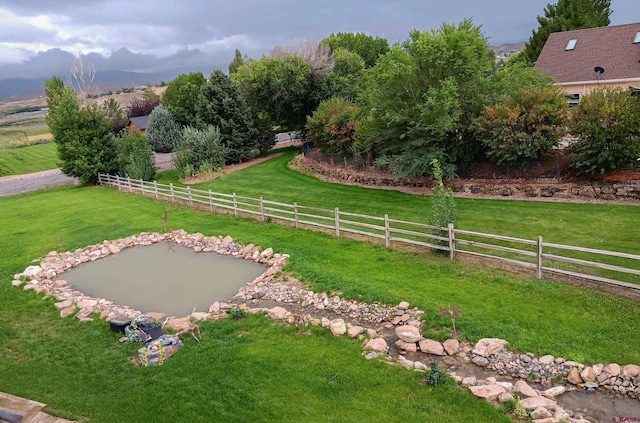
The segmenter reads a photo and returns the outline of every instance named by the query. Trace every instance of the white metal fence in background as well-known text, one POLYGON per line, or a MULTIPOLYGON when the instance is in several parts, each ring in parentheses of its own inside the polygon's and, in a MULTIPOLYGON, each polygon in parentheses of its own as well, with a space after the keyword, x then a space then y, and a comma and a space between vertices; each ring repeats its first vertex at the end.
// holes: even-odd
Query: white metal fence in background
POLYGON ((125 192, 136 193, 176 202, 185 203, 192 207, 205 208, 212 212, 221 211, 231 212, 235 215, 247 215, 256 217, 262 221, 273 221, 288 222, 296 227, 316 228, 333 233, 338 237, 345 233, 379 240, 388 248, 404 244, 446 252, 452 261, 459 253, 487 259, 498 260, 504 263, 534 270, 539 279, 543 279, 543 272, 551 272, 636 290, 640 290, 640 255, 543 242, 542 236, 532 240, 457 229, 451 224, 445 228, 414 222, 392 219, 387 214, 382 217, 358 214, 341 211, 337 208, 327 209, 304 206, 296 203, 288 204, 257 198, 193 189, 185 187, 161 184, 99 173, 99 183, 125 192))

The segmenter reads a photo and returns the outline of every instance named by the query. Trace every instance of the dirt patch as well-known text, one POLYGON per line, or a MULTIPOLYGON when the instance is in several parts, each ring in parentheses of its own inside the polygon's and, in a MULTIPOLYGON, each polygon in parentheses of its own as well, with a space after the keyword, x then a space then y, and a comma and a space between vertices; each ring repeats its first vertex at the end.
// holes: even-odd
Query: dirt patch
POLYGON ((260 157, 254 158, 244 162, 237 164, 228 165, 223 169, 219 171, 213 172, 207 175, 193 177, 185 180, 181 180, 181 182, 188 185, 200 183, 209 181, 229 174, 256 164, 258 164, 279 156, 283 153, 273 153, 260 157))

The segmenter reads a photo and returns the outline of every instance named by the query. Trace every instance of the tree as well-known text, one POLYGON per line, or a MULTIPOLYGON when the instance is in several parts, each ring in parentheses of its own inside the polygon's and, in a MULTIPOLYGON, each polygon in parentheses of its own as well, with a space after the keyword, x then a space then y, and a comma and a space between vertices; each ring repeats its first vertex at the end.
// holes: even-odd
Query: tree
POLYGON ((227 149, 226 163, 238 163, 254 156, 258 147, 256 138, 257 132, 255 128, 250 109, 238 88, 221 70, 216 69, 211 74, 205 85, 202 86, 197 102, 197 121, 200 128, 210 124, 219 128, 222 145, 227 149))
POLYGON ((207 82, 204 76, 200 71, 187 74, 182 74, 170 81, 163 95, 162 103, 173 115, 176 121, 183 126, 196 126, 196 107, 201 87, 207 82))
POLYGON ((374 67, 379 57, 385 54, 389 51, 389 45, 387 40, 383 38, 370 36, 363 33, 344 33, 340 32, 336 34, 333 34, 321 41, 321 44, 326 44, 330 46, 333 52, 340 48, 344 49, 357 54, 363 59, 366 68, 374 67))
POLYGON ((499 164, 504 162, 514 164, 523 159, 539 158, 543 155, 549 153, 566 131, 565 123, 567 104, 563 90, 554 84, 552 80, 543 76, 538 70, 527 67, 510 67, 500 72, 497 77, 503 79, 506 87, 497 103, 485 107, 476 121, 481 140, 488 149, 486 154, 499 164))
POLYGON ((207 125, 201 129, 190 127, 184 127, 181 138, 177 145, 174 160, 176 167, 180 174, 181 178, 189 178, 199 174, 206 174, 224 167, 227 152, 225 146, 222 144, 220 130, 212 125, 207 125))
POLYGON ((152 150, 147 138, 143 135, 136 133, 130 133, 127 131, 123 131, 118 134, 115 141, 117 150, 118 173, 122 176, 126 176, 135 179, 152 180, 155 176, 155 162, 152 150))
POLYGON ((445 176, 449 177, 454 173, 456 161, 469 160, 477 156, 483 147, 473 132, 472 122, 486 104, 490 104, 494 96, 490 78, 494 69, 494 60, 486 39, 470 20, 464 20, 459 25, 444 24, 438 31, 424 32, 413 31, 407 41, 390 49, 368 73, 370 80, 359 100, 360 108, 370 114, 359 132, 360 142, 370 146, 380 154, 379 163, 390 165, 397 174, 420 176, 432 174, 431 160, 438 159, 445 176))
POLYGON ((229 75, 230 75, 236 72, 245 62, 249 60, 247 56, 246 55, 243 57, 239 49, 235 49, 235 53, 234 58, 230 63, 228 67, 229 71, 229 75))
POLYGON ((125 128, 128 121, 127 116, 123 109, 121 108, 119 103, 113 98, 110 98, 102 104, 102 108, 111 123, 112 129, 112 134, 119 134, 121 130, 125 128))
POLYGON ((549 36, 553 32, 557 32, 590 28, 607 26, 610 24, 611 6, 611 0, 558 0, 557 4, 548 4, 544 11, 544 16, 538 16, 539 27, 533 31, 531 36, 523 51, 518 56, 518 60, 533 66, 538 58, 549 36))
POLYGON ((311 77, 314 82, 318 80, 333 70, 335 63, 334 58, 331 53, 331 49, 328 45, 314 42, 304 42, 297 45, 287 47, 277 46, 270 52, 270 57, 283 61, 290 56, 295 56, 301 58, 304 62, 308 64, 311 70, 311 77))
POLYGON ((363 59, 356 53, 340 48, 333 50, 335 65, 333 71, 322 77, 317 83, 312 95, 319 105, 322 100, 327 100, 334 96, 346 98, 355 101, 366 84, 365 64, 363 59))
POLYGON ((321 102, 317 110, 307 120, 307 127, 309 139, 314 142, 315 146, 324 152, 333 154, 352 155, 358 115, 357 107, 351 101, 338 97, 334 97, 329 100, 321 102))
POLYGON ((90 102, 81 109, 76 93, 69 88, 64 86, 59 78, 53 78, 45 82, 49 110, 46 120, 56 144, 61 170, 67 175, 80 178, 83 183, 93 183, 97 181, 98 173, 112 173, 117 171, 117 154, 111 124, 103 111, 99 109, 95 102, 90 102))
POLYGON ((86 63, 82 55, 74 56, 74 57, 67 76, 67 84, 71 87, 84 99, 88 98, 91 92, 94 79, 96 74, 96 70, 92 62, 86 63))
POLYGON ((304 128, 306 117, 316 108, 311 98, 312 90, 311 68, 301 57, 288 55, 282 59, 271 57, 264 57, 257 61, 246 63, 235 73, 230 77, 237 84, 250 107, 257 113, 266 115, 273 126, 278 125, 288 130, 296 130, 304 128))
POLYGON ((603 174, 609 171, 614 171, 635 161, 640 155, 640 100, 637 96, 633 96, 627 91, 617 88, 602 88, 593 91, 581 98, 580 102, 572 111, 570 121, 571 132, 579 138, 569 149, 569 152, 577 154, 572 165, 577 169, 580 174, 603 174))
POLYGON ((151 113, 147 124, 146 133, 150 144, 153 151, 165 153, 173 151, 176 143, 179 139, 181 134, 181 130, 180 125, 176 122, 171 113, 164 106, 160 105, 155 108, 151 113))
POLYGON ((142 98, 137 98, 133 99, 127 108, 127 118, 136 117, 150 115, 153 109, 160 103, 159 96, 148 95, 144 97, 144 94, 142 98))
POLYGON ((261 156, 264 156, 267 152, 273 148, 277 141, 275 133, 269 120, 267 116, 258 114, 254 114, 253 119, 254 123, 257 133, 256 138, 258 145, 258 149, 261 156))

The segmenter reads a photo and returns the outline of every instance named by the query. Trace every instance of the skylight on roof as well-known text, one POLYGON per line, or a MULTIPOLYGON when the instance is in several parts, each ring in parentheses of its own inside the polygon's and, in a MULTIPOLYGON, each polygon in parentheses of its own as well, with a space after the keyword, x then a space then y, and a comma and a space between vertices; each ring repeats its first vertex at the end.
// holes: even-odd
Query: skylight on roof
POLYGON ((574 50, 577 42, 577 39, 570 39, 567 44, 565 50, 569 51, 570 50, 574 50))
POLYGON ((633 41, 634 44, 639 43, 640 43, 640 31, 636 33, 633 41))

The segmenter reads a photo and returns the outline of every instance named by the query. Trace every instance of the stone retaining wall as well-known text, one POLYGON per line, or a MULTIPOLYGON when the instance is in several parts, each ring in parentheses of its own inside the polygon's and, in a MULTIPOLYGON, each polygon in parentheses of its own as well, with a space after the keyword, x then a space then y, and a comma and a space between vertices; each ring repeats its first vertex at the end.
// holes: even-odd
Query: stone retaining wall
MULTIPOLYGON (((464 180, 449 180, 446 185, 455 193, 484 196, 535 198, 550 198, 585 201, 594 200, 633 202, 640 202, 640 181, 632 181, 615 183, 599 182, 571 183, 550 182, 545 184, 540 182, 532 183, 525 180, 489 180, 474 182, 468 182, 464 180)), ((372 174, 347 168, 337 167, 315 161, 301 155, 291 162, 292 167, 304 172, 316 175, 323 178, 349 183, 378 187, 405 187, 414 188, 419 187, 430 188, 433 180, 423 177, 396 177, 391 174, 372 174)))

